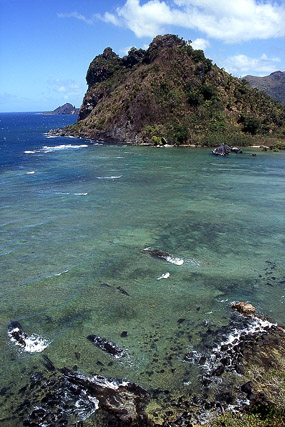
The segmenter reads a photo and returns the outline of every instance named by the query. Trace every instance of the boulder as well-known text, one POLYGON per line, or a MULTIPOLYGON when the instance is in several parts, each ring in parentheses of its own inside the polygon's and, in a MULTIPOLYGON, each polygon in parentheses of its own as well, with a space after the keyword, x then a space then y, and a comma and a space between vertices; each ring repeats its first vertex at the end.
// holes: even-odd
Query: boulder
POLYGON ((231 308, 243 314, 248 315, 254 314, 255 312, 256 311, 254 306, 248 303, 244 302, 237 302, 239 303, 234 303, 231 308))

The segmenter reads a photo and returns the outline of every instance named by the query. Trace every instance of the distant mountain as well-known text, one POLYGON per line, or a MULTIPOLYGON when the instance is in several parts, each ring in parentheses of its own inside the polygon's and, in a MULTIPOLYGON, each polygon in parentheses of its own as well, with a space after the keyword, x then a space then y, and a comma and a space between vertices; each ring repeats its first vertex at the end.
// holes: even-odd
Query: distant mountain
POLYGON ((285 105, 285 72, 277 71, 267 76, 259 77, 248 75, 244 77, 249 83, 251 87, 256 88, 265 92, 270 96, 284 105, 285 105))
POLYGON ((74 115, 79 114, 79 108, 77 108, 71 104, 69 103, 65 103, 64 105, 60 106, 54 110, 53 111, 45 112, 43 113, 46 114, 52 114, 69 115, 74 115))
POLYGON ((202 50, 195 50, 190 44, 174 35, 169 34, 162 36, 158 36, 152 41, 147 50, 131 48, 127 56, 121 58, 108 47, 91 62, 86 77, 88 88, 81 106, 77 123, 57 132, 63 135, 70 135, 111 142, 125 142, 133 144, 173 145, 186 144, 218 145, 225 140, 230 145, 251 145, 253 136, 260 140, 259 136, 285 138, 285 108, 265 93, 250 87, 246 79, 240 80, 230 75, 206 58, 202 50))

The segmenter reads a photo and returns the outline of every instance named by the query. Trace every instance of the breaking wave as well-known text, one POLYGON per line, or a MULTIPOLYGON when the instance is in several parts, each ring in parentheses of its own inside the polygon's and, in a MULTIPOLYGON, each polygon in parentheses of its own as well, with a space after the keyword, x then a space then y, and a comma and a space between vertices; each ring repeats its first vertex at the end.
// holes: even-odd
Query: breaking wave
POLYGON ((83 148, 87 148, 89 146, 86 144, 77 145, 67 144, 60 144, 62 145, 54 146, 43 146, 42 148, 35 150, 27 150, 23 152, 26 154, 44 153, 48 153, 66 150, 75 150, 83 148))
POLYGON ((10 342, 22 348, 23 351, 30 353, 38 353, 43 351, 48 346, 50 342, 47 340, 35 334, 33 334, 29 336, 23 332, 20 328, 16 326, 16 327, 12 328, 8 331, 8 335, 10 339, 10 342))
POLYGON ((180 258, 170 256, 166 256, 168 257, 165 257, 165 260, 170 263, 177 265, 182 265, 184 262, 184 260, 180 258))

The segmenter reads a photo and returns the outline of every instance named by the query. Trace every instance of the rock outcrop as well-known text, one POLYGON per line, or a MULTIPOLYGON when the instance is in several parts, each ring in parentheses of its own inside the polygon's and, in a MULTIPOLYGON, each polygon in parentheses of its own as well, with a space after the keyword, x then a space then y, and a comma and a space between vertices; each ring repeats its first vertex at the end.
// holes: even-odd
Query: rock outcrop
POLYGON ((234 303, 232 306, 233 309, 236 310, 241 313, 245 315, 250 315, 255 313, 255 311, 256 311, 254 306, 248 303, 244 302, 237 302, 239 303, 234 303))
POLYGON ((151 144, 155 145, 200 143, 208 145, 219 145, 223 134, 230 145, 238 145, 237 141, 241 138, 250 138, 255 134, 285 136, 285 108, 264 93, 250 87, 246 80, 239 80, 213 64, 211 60, 205 57, 203 51, 193 49, 191 44, 174 35, 156 36, 147 50, 131 48, 127 56, 121 58, 108 47, 91 62, 86 76, 88 89, 80 109, 78 123, 63 130, 68 135, 80 136, 95 140, 137 144, 151 144))

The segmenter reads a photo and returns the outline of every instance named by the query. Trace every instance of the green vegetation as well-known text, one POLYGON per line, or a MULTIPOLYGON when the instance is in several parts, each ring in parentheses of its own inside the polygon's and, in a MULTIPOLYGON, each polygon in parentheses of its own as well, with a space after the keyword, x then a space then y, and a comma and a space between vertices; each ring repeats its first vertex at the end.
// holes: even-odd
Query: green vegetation
POLYGON ((264 145, 273 138, 285 139, 285 108, 264 93, 249 87, 247 81, 235 78, 213 64, 211 60, 206 58, 202 50, 196 50, 188 43, 174 35, 156 36, 146 51, 132 48, 127 56, 121 58, 113 52, 111 48, 107 48, 91 62, 87 74, 88 90, 83 101, 79 117, 80 128, 70 128, 74 135, 80 129, 80 135, 95 139, 99 137, 109 141, 111 134, 113 139, 127 142, 160 145, 167 143, 176 144, 198 144, 206 146, 218 145, 224 141, 231 145, 252 145, 256 138, 261 137, 264 145))
POLYGON ((188 141, 189 131, 186 123, 182 123, 184 124, 175 124, 173 127, 173 129, 169 130, 168 134, 168 138, 171 143, 177 145, 184 144, 188 141))
MULTIPOLYGON (((275 410, 271 405, 267 409, 266 413, 262 414, 258 413, 238 414, 227 413, 219 417, 214 421, 210 423, 210 427, 280 427, 284 426, 284 413, 279 412, 275 410)), ((257 412, 258 408, 255 409, 257 412)))
POLYGON ((277 150, 275 149, 281 150, 285 150, 285 142, 276 142, 274 145, 270 146, 270 150, 271 149, 277 150))
POLYGON ((230 146, 235 146, 244 147, 248 146, 252 144, 252 139, 250 135, 244 135, 236 133, 226 132, 211 132, 213 133, 209 133, 205 139, 203 139, 203 146, 214 147, 219 145, 223 142, 230 146))

